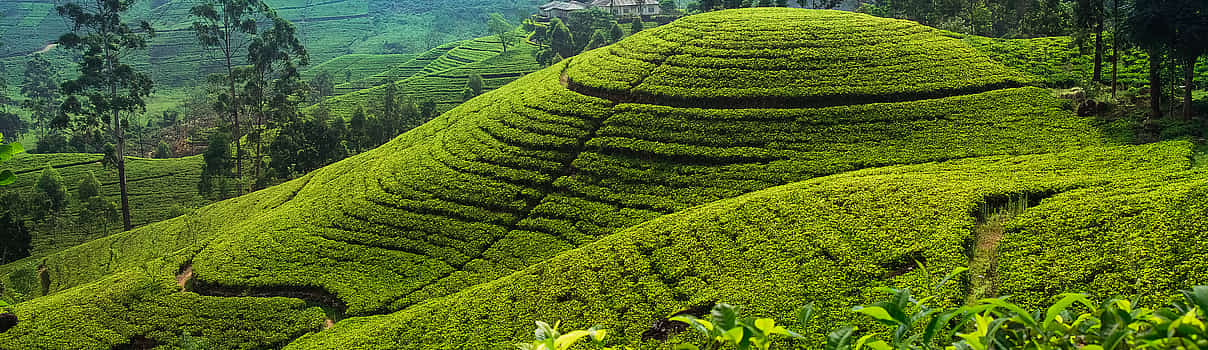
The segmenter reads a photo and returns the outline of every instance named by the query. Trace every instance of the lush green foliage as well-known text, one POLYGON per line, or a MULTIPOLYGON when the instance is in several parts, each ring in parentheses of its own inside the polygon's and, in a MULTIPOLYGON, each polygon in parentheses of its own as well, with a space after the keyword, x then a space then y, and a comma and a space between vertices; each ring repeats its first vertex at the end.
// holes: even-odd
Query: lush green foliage
MULTIPOLYGON (((882 298, 873 287, 894 286, 926 291, 943 278, 913 268, 916 260, 925 262, 932 271, 947 271, 967 263, 966 243, 971 237, 977 208, 995 198, 1023 193, 1053 193, 1027 212, 1039 215, 1079 208, 1084 198, 1109 198, 1111 190, 1140 182, 1149 184, 1132 190, 1172 200, 1188 194, 1171 189, 1208 181, 1203 171, 1189 171, 1187 143, 1098 148, 1071 152, 1028 156, 1000 156, 855 171, 761 191, 664 216, 536 264, 517 273, 391 314, 341 322, 334 328, 291 344, 291 348, 389 347, 401 344, 430 348, 493 347, 520 337, 532 328, 529 320, 559 320, 572 329, 601 324, 621 343, 636 343, 654 321, 718 302, 745 305, 747 315, 790 320, 803 301, 814 301, 816 321, 798 331, 819 344, 832 325, 861 320, 849 312, 853 306, 870 304, 882 298)), ((950 284, 930 293, 932 307, 952 307, 965 302, 961 284, 950 284)), ((1087 215, 1089 219, 1114 226, 1131 220, 1109 212, 1087 215)), ((1104 277, 1101 283, 1115 287, 1111 294, 1133 292, 1133 283, 1104 277)), ((1186 215, 1154 208, 1140 215, 1186 219, 1186 215)), ((1187 233, 1171 245, 1193 244, 1196 230, 1187 233)), ((699 343, 699 338, 683 333, 670 341, 699 343)), ((1170 290, 1144 290, 1143 296, 1167 296, 1170 290)), ((1059 270, 1063 265, 1037 262, 1029 266, 1059 270)), ((1128 266, 1112 265, 1104 275, 1127 270, 1128 266)), ((1204 260, 1179 260, 1187 266, 1204 266, 1204 260)), ((1165 237, 1142 231, 1133 231, 1143 238, 1165 237)), ((859 321, 860 327, 872 327, 873 322, 859 321)), ((1027 300, 1048 300, 1037 295, 1027 300)))
MULTIPOLYGON (((934 285, 928 273, 911 268, 916 260, 940 270, 968 264, 967 246, 977 221, 973 211, 1000 198, 1034 193, 1037 217, 1075 210, 1079 198, 1110 198, 1118 192, 1136 193, 1144 203, 1164 203, 1205 182, 1202 172, 1190 171, 1190 146, 1182 143, 1110 148, 1094 120, 1076 117, 1045 88, 1008 87, 1028 80, 955 39, 911 23, 823 11, 753 9, 700 16, 642 32, 616 44, 533 73, 470 100, 379 147, 351 157, 284 184, 204 208, 184 216, 81 245, 36 261, 27 260, 0 268, 7 294, 41 295, 40 278, 51 296, 25 301, 27 313, 82 308, 68 296, 112 279, 133 283, 95 287, 128 290, 139 280, 165 281, 187 264, 198 293, 226 290, 270 293, 282 290, 318 291, 347 306, 347 316, 332 328, 290 343, 296 348, 464 348, 509 347, 531 331, 530 319, 594 322, 618 331, 610 339, 637 345, 650 324, 699 307, 723 303, 748 305, 747 316, 782 318, 804 299, 816 301, 818 322, 801 330, 803 335, 819 341, 829 325, 853 319, 849 308, 876 300, 869 287, 934 285), (938 54, 975 67, 967 76, 946 76, 944 65, 916 69, 852 79, 854 89, 889 85, 884 94, 838 96, 825 106, 749 105, 720 109, 676 108, 674 97, 650 99, 628 93, 631 87, 583 91, 586 67, 614 67, 606 54, 636 46, 655 47, 655 39, 720 21, 721 14, 756 27, 773 20, 800 19, 789 26, 916 31, 931 51, 900 57, 931 60, 938 54), (911 92, 904 83, 940 79, 954 88, 911 92), (145 268, 159 258, 169 267, 145 268)), ((723 57, 729 52, 770 52, 785 62, 798 55, 816 58, 800 62, 843 72, 844 61, 809 55, 811 43, 827 43, 776 30, 753 33, 719 23, 709 34, 716 46, 693 46, 700 38, 668 46, 723 57), (778 32, 785 38, 760 44, 742 39, 775 37, 778 32), (727 45, 756 45, 767 50, 729 50, 727 45)), ((1128 220, 1187 221, 1167 207, 1153 206, 1134 216, 1082 211, 1082 218, 1106 228, 1128 220)), ((753 73, 747 86, 767 97, 824 98, 753 73)), ((19 338, 0 333, 0 347, 66 330, 48 319, 25 326, 19 338)), ((872 31, 843 40, 871 40, 890 63, 910 47, 894 48, 896 37, 872 31)), ((161 314, 135 306, 180 293, 162 290, 130 307, 138 328, 163 322, 161 314)), ((951 307, 966 299, 959 285, 935 291, 937 305, 951 307)), ((1104 272, 1125 265, 1098 265, 1096 287, 1130 289, 1104 272)), ((88 315, 91 333, 125 327, 88 315)), ((1082 262, 1056 260, 1043 268, 1057 272, 1082 262)), ((666 334, 674 344, 697 341, 693 334, 666 334)), ((388 91, 384 85, 377 96, 349 104, 369 107, 388 91)), ((290 319, 288 327, 309 330, 308 320, 290 319)), ((1178 261, 1190 271, 1201 268, 1199 260, 1178 261)), ((671 60, 699 57, 659 53, 671 60)), ((1147 237, 1147 231, 1127 230, 1131 237, 1147 237)), ((1185 232, 1169 242, 1194 239, 1185 232)), ((487 91, 492 77, 480 71, 487 91)), ((1167 295, 1170 289, 1154 290, 1146 295, 1167 295)), ((1052 295, 1036 291, 1034 301, 1052 295)))
MULTIPOLYGON (((36 222, 29 212, 36 209, 39 191, 36 187, 42 171, 49 166, 61 174, 64 193, 76 194, 79 190, 78 184, 90 174, 94 174, 101 185, 100 194, 109 200, 116 200, 118 193, 115 171, 105 167, 99 162, 102 156, 95 154, 29 154, 18 156, 3 164, 17 174, 16 182, 0 190, 5 195, 17 195, 21 200, 16 203, 5 203, 6 207, 15 205, 20 217, 32 220, 27 226, 34 232, 33 254, 42 255, 63 249, 107 235, 120 228, 120 224, 109 225, 109 230, 100 230, 92 225, 66 225, 58 227, 50 227, 36 222)), ((199 178, 202 160, 200 156, 172 159, 154 159, 128 158, 129 183, 137 186, 132 194, 131 203, 135 224, 141 226, 169 218, 172 206, 199 207, 211 202, 197 193, 196 186, 199 178)), ((59 214, 63 218, 76 218, 82 215, 84 207, 77 196, 64 203, 67 210, 59 214)))
POLYGON ((841 11, 804 11, 764 8, 743 11, 752 16, 735 16, 735 11, 723 11, 684 18, 675 24, 643 32, 614 46, 582 55, 572 60, 567 73, 570 80, 588 89, 615 93, 626 92, 660 101, 669 100, 691 105, 722 105, 735 102, 761 106, 819 103, 865 103, 878 100, 902 100, 983 91, 1024 84, 1028 79, 982 55, 958 40, 948 39, 940 31, 910 22, 889 20, 841 11), (808 40, 802 40, 801 33, 806 33, 808 40))

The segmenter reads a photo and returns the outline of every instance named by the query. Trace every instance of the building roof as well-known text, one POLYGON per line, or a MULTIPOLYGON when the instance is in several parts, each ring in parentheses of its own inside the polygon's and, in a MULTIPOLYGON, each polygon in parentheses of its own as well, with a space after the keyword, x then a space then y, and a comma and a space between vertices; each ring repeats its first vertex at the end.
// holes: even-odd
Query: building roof
POLYGON ((587 9, 588 5, 575 1, 553 1, 543 5, 539 7, 542 11, 559 10, 570 11, 587 9))
POLYGON ((600 7, 621 6, 655 5, 659 4, 658 0, 595 0, 592 2, 592 6, 600 7))

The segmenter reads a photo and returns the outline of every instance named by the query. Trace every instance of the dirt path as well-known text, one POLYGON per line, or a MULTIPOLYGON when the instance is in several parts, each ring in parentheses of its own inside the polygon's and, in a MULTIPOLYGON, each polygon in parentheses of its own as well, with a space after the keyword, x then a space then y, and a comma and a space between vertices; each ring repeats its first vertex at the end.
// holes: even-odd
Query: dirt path
POLYGON ((965 304, 970 304, 980 299, 997 297, 997 255, 998 245, 1006 230, 1005 225, 1026 209, 1029 203, 1026 195, 1020 198, 1010 198, 1004 203, 996 205, 989 205, 978 213, 974 229, 974 243, 971 248, 969 265, 970 287, 965 304))
POLYGON ((187 264, 176 276, 176 282, 181 292, 186 291, 186 287, 188 283, 193 277, 193 268, 191 264, 187 264))

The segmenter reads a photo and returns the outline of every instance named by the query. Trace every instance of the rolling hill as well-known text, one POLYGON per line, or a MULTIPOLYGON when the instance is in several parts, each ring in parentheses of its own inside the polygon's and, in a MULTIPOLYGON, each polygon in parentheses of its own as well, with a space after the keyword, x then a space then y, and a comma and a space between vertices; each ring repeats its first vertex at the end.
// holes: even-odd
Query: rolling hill
MULTIPOLYGON (((1091 119, 1076 116, 1035 79, 991 59, 963 41, 917 23, 836 11, 763 8, 721 11, 687 17, 545 68, 469 101, 383 145, 281 185, 202 208, 195 213, 96 240, 35 261, 0 267, 5 295, 27 296, 14 309, 21 322, 0 336, 0 348, 89 348, 181 346, 200 341, 219 348, 507 348, 532 336, 532 320, 565 321, 570 326, 607 325, 621 341, 638 344, 651 324, 678 310, 716 302, 742 303, 754 314, 784 316, 806 300, 817 300, 827 328, 855 304, 869 301, 868 286, 929 284, 915 259, 939 269, 964 265, 977 258, 996 259, 994 290, 1038 303, 1061 291, 1079 289, 1098 294, 1136 292, 1149 299, 1201 281, 1202 251, 1183 248, 1201 245, 1204 172, 1192 166, 1190 143, 1116 146, 1091 119), (970 250, 986 212, 1022 198, 1027 208, 1003 224, 1002 249, 985 258, 970 250), (1154 282, 1143 291, 1131 283, 1139 277, 1154 282)), ((956 285, 939 292, 946 303, 958 303, 975 290, 956 285)), ((672 343, 688 339, 671 333, 672 343)))

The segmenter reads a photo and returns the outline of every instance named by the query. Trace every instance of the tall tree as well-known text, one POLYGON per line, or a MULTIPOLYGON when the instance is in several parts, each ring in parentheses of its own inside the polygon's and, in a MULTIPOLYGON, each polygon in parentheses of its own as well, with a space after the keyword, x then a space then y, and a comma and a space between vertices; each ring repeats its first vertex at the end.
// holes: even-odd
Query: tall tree
POLYGON ((502 46, 503 52, 506 52, 509 44, 514 41, 516 37, 515 30, 516 27, 506 21, 500 13, 492 13, 488 22, 487 25, 489 32, 496 35, 502 46))
POLYGON ((66 208, 69 202, 68 194, 61 174, 54 168, 47 166, 42 172, 35 186, 38 192, 38 201, 37 206, 42 217, 50 216, 52 217, 66 208))
POLYGON ((134 0, 93 0, 85 4, 70 3, 57 7, 58 13, 70 22, 72 30, 59 38, 59 42, 63 47, 82 52, 83 59, 79 63, 80 74, 78 78, 63 83, 62 90, 68 96, 62 105, 63 112, 73 116, 85 125, 105 125, 115 143, 114 157, 118 171, 123 224, 125 230, 132 230, 125 165, 126 136, 124 132, 126 122, 132 115, 145 109, 145 98, 151 91, 153 83, 149 76, 122 62, 122 58, 145 48, 147 42, 155 32, 148 22, 141 22, 138 32, 122 21, 121 15, 129 10, 134 0))
POLYGON ((1161 102, 1163 89, 1161 75, 1162 64, 1164 53, 1169 48, 1169 40, 1173 35, 1173 31, 1168 22, 1171 0, 1138 0, 1128 18, 1129 35, 1132 41, 1143 47, 1148 52, 1149 69, 1150 111, 1149 120, 1162 118, 1161 102))
POLYGON ((1089 35, 1094 35, 1093 82, 1100 83, 1102 76, 1102 64, 1104 47, 1103 40, 1103 36, 1105 16, 1104 4, 1103 0, 1077 0, 1075 9, 1076 23, 1079 31, 1082 31, 1089 35))
POLYGON ((231 143, 229 136, 222 132, 217 132, 210 135, 208 139, 208 144, 203 155, 203 160, 202 171, 198 185, 198 191, 204 197, 209 198, 216 194, 219 199, 226 199, 226 180, 231 176, 231 157, 229 144, 231 143))
POLYGON ((219 103, 220 110, 228 114, 232 124, 235 143, 235 173, 237 178, 242 177, 242 160, 244 153, 239 140, 242 136, 240 113, 241 104, 237 90, 237 81, 235 69, 239 64, 236 60, 239 54, 250 42, 250 37, 257 33, 257 21, 263 18, 262 14, 270 10, 261 0, 205 0, 200 4, 195 6, 189 11, 195 19, 192 26, 203 46, 217 49, 222 56, 226 75, 227 94, 220 96, 219 103))
POLYGON ((257 34, 248 45, 248 56, 249 66, 240 70, 245 81, 244 92, 245 100, 253 117, 253 123, 248 133, 248 141, 254 148, 253 164, 255 169, 253 180, 248 184, 254 188, 264 187, 262 170, 264 166, 263 135, 270 121, 288 121, 296 117, 298 103, 302 100, 307 89, 298 72, 298 67, 309 64, 307 51, 296 35, 296 28, 288 21, 269 10, 266 15, 272 22, 271 27, 257 34))
POLYGON ((111 201, 106 200, 100 191, 101 185, 92 172, 87 172, 77 187, 77 199, 81 205, 78 222, 85 224, 97 225, 101 227, 101 232, 106 232, 109 230, 108 225, 110 222, 117 219, 118 215, 116 207, 111 201))
POLYGON ((640 19, 636 19, 631 22, 630 29, 631 35, 639 32, 645 29, 643 21, 640 19))
POLYGON ((551 30, 550 37, 551 43, 550 45, 553 52, 564 57, 569 57, 574 55, 576 49, 574 39, 568 27, 559 19, 555 18, 550 22, 551 30))
POLYGON ((1194 89, 1195 65, 1199 57, 1208 52, 1208 1, 1200 0, 1174 0, 1170 13, 1173 17, 1168 18, 1168 22, 1172 25, 1174 34, 1170 39, 1171 43, 1171 52, 1182 67, 1183 87, 1183 116, 1184 120, 1190 120, 1193 115, 1192 90, 1194 89))
POLYGON ((52 120, 57 110, 55 106, 58 96, 58 89, 52 73, 50 62, 44 58, 42 54, 34 54, 27 62, 20 91, 26 98, 21 105, 26 109, 32 112, 33 119, 39 132, 39 139, 46 137, 52 120))

